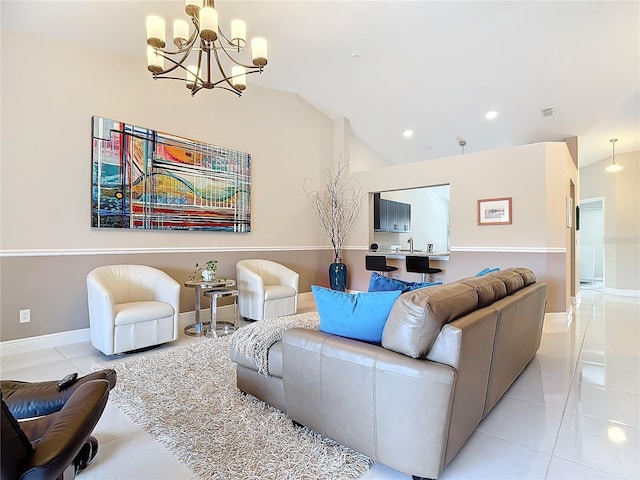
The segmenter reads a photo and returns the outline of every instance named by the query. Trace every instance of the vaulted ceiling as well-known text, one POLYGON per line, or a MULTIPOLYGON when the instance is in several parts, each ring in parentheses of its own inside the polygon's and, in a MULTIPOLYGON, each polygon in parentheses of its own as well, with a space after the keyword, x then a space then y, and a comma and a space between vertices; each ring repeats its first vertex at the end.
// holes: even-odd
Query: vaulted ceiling
MULTIPOLYGON (((248 36, 261 35, 269 41, 269 64, 263 74, 248 77, 249 86, 256 84, 297 94, 332 117, 347 117, 354 134, 391 163, 407 163, 461 154, 460 140, 466 141, 465 153, 544 141, 560 141, 569 136, 578 136, 580 166, 592 163, 611 156, 610 138, 617 137, 616 154, 640 150, 640 2, 634 1, 441 1, 235 1, 216 1, 222 28, 227 30, 231 18, 241 17, 248 23, 248 36), (554 106, 554 116, 544 116, 541 109, 554 106), (486 120, 485 113, 492 110, 499 114, 494 120, 486 120), (402 136, 406 128, 415 131, 412 138, 402 136)), ((158 13, 168 20, 185 17, 183 0, 147 1, 1 1, 2 25, 48 34, 99 48, 113 50, 140 58, 140 69, 145 69, 145 16, 158 13)), ((197 95, 225 95, 229 93, 204 91, 197 95)))

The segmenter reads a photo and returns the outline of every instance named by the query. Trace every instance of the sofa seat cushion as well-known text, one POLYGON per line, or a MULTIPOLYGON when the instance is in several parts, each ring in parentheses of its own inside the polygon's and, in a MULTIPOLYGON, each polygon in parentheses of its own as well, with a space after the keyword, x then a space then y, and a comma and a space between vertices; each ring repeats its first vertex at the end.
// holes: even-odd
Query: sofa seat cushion
POLYGON ((265 285, 264 289, 265 291, 265 301, 291 297, 295 297, 297 294, 296 290, 292 287, 287 285, 265 285))
POLYGON ((396 301, 389 315, 382 334, 382 347, 415 358, 424 358, 433 344, 443 325, 476 309, 478 304, 478 295, 475 288, 461 283, 452 283, 430 288, 420 289, 405 293, 396 301))
POLYGON ((376 292, 361 292, 352 294, 312 285, 312 290, 320 318, 320 331, 367 342, 380 343, 382 336, 382 332, 392 307, 397 299, 401 294, 400 290, 376 292))
POLYGON ((522 275, 512 269, 504 270, 493 272, 486 275, 486 278, 495 278, 499 279, 504 282, 507 291, 507 295, 510 295, 525 287, 525 283, 522 275))
POLYGON ((489 305, 498 300, 505 297, 507 293, 506 287, 503 281, 497 278, 486 276, 482 276, 478 277, 471 277, 460 280, 459 282, 475 288, 478 295, 478 308, 482 308, 489 305))
POLYGON ((115 306, 115 325, 124 325, 161 319, 173 316, 175 312, 173 306, 168 303, 157 301, 141 301, 137 302, 132 302, 117 304, 115 306))
MULTIPOLYGON (((268 357, 268 371, 270 376, 282 378, 283 374, 282 357, 282 341, 277 341, 269 348, 268 357)), ((258 367, 255 360, 239 352, 234 348, 232 346, 230 355, 232 361, 236 363, 252 370, 258 371, 258 367)))

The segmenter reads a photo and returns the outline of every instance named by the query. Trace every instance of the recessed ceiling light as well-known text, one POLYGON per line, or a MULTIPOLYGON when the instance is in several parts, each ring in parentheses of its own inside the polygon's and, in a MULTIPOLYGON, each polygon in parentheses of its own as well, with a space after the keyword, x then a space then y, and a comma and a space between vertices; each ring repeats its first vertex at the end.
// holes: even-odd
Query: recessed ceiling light
POLYGON ((409 138, 413 136, 414 132, 413 130, 408 129, 403 132, 403 135, 405 138, 409 138))
POLYGON ((495 119, 498 115, 498 112, 494 111, 489 111, 485 113, 485 117, 487 120, 491 120, 495 119))
POLYGON ((361 53, 359 52, 355 52, 351 54, 351 57, 355 59, 359 58, 361 57, 361 53))

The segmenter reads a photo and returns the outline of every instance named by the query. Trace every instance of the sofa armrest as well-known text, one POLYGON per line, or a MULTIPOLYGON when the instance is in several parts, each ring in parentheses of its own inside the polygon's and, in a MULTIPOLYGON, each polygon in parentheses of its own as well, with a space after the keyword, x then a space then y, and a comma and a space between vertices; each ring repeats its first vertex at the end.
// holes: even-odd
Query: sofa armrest
POLYGON ((287 415, 296 421, 351 447, 375 460, 408 474, 436 478, 443 467, 456 371, 451 367, 427 360, 415 359, 385 349, 381 347, 321 332, 292 328, 283 334, 283 374, 287 415))
POLYGON ((88 307, 91 339, 94 346, 97 345, 104 349, 103 351, 113 352, 114 342, 115 317, 116 313, 115 300, 113 295, 98 273, 93 271, 88 274, 87 279, 88 307))
POLYGON ((171 304, 177 310, 179 310, 180 285, 174 278, 162 271, 158 271, 156 275, 149 280, 153 282, 153 288, 152 288, 154 300, 171 304))
POLYGON ((484 416, 485 402, 491 366, 498 313, 495 309, 490 306, 473 312, 444 326, 427 356, 427 360, 446 364, 456 369, 457 374, 445 460, 445 466, 452 459, 478 425, 484 416))
POLYGON ((295 289, 296 293, 298 292, 299 282, 299 274, 296 272, 283 265, 277 265, 274 270, 274 272, 280 280, 281 284, 289 286, 295 289))

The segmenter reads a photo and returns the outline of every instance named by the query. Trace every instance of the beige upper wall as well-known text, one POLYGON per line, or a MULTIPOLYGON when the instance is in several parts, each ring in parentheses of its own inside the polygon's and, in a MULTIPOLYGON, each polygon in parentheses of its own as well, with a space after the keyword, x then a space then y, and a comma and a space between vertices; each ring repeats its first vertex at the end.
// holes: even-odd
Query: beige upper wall
POLYGON ((225 91, 203 91, 192 98, 182 84, 174 81, 154 81, 139 59, 91 49, 38 36, 3 30, 1 34, 2 75, 1 136, 1 247, 3 251, 65 250, 183 248, 296 248, 328 245, 302 188, 305 177, 316 181, 331 163, 333 148, 333 122, 298 96, 250 85, 241 99, 225 91), (212 232, 140 231, 91 228, 91 118, 94 114, 247 152, 252 155, 252 232, 247 234, 212 232), (26 52, 38 52, 37 59, 26 52))
MULTIPOLYGON (((566 249, 566 231, 564 227, 565 203, 570 178, 577 182, 577 169, 571 170, 571 158, 564 143, 541 143, 476 153, 410 164, 354 173, 366 192, 445 184, 450 184, 451 234, 451 250, 465 249, 508 248, 521 249, 566 249), (477 226, 477 199, 512 197, 512 224, 503 226, 477 226)), ((351 244, 368 245, 372 231, 368 222, 360 222, 351 238, 351 244)))
POLYGON ((604 275, 605 289, 640 291, 640 151, 630 153, 616 154, 616 162, 623 166, 623 170, 617 173, 609 173, 604 170, 611 162, 611 157, 580 169, 581 188, 580 199, 587 199, 600 197, 604 198, 604 275))

